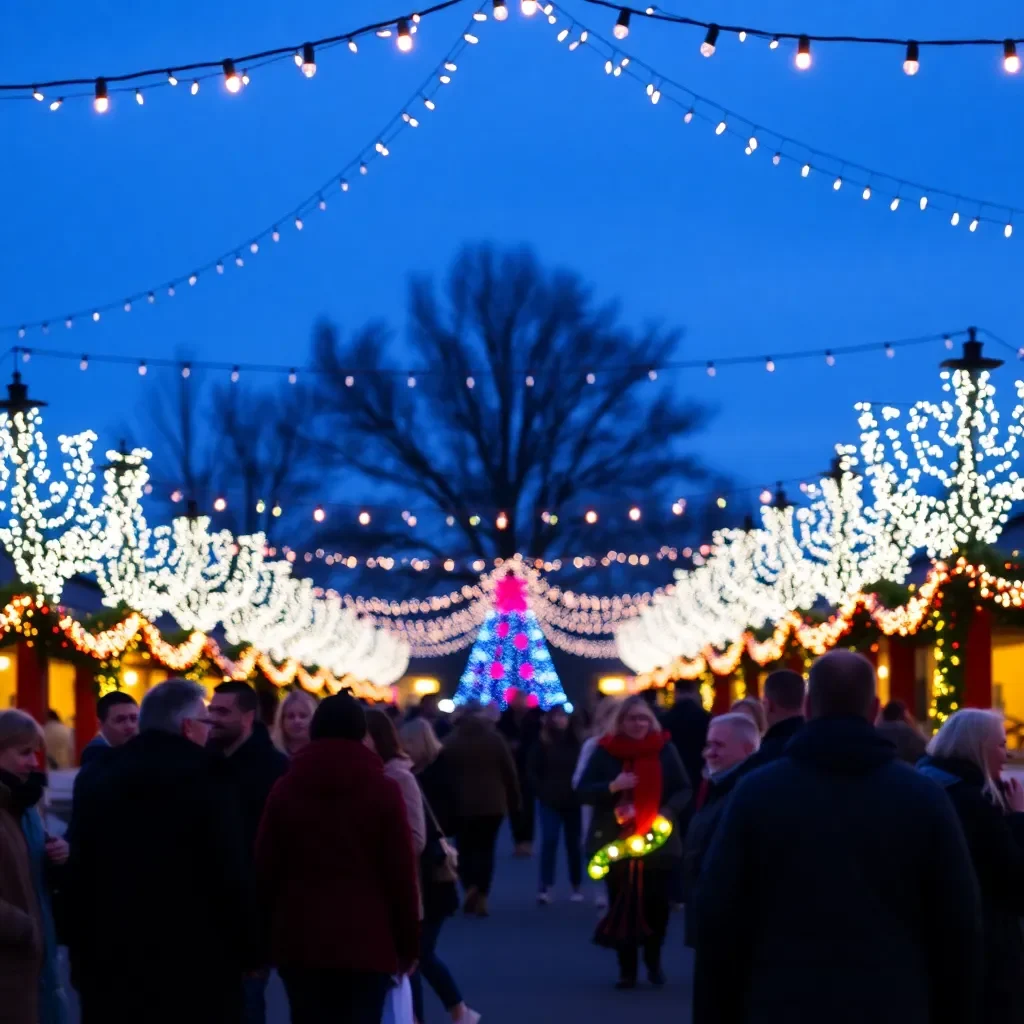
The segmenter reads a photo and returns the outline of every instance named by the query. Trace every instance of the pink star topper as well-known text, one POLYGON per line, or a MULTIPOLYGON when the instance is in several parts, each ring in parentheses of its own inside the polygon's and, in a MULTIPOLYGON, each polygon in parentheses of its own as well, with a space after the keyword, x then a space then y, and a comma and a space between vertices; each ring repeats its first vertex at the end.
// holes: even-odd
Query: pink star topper
POLYGON ((525 580, 508 573, 496 582, 494 600, 497 611, 502 614, 524 613, 528 610, 528 606, 526 594, 527 584, 525 580))

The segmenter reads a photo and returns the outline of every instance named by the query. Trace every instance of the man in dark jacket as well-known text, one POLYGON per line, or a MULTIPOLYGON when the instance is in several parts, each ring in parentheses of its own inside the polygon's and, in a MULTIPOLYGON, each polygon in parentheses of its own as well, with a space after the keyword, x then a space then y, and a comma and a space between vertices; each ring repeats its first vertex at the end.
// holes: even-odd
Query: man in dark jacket
MULTIPOLYGON (((288 768, 288 760, 285 754, 274 746, 266 727, 258 718, 259 698, 253 687, 242 681, 228 681, 216 687, 209 708, 211 723, 209 745, 212 750, 222 752, 226 760, 226 766, 239 802, 247 856, 252 858, 261 818, 271 789, 288 768)), ((254 949, 243 987, 245 1024, 263 1024, 266 1016, 265 991, 268 978, 254 949)))
POLYGON ((733 713, 713 718, 710 724, 705 752, 707 785, 703 804, 692 817, 684 840, 682 858, 682 899, 686 906, 686 943, 694 945, 693 902, 703 862, 732 793, 740 781, 756 767, 756 756, 761 738, 756 724, 747 714, 733 713))
POLYGON ((711 715, 704 709, 700 699, 698 682, 680 680, 675 683, 675 702, 663 718, 662 725, 670 734, 692 784, 696 787, 703 775, 704 762, 703 757, 711 715))
POLYGON ((965 1024, 972 1023, 979 976, 980 910, 978 888, 962 831, 944 792, 896 758, 894 749, 872 727, 877 708, 872 664, 855 653, 837 649, 817 661, 811 671, 807 701, 808 724, 788 745, 785 756, 749 775, 736 789, 705 862, 696 908, 695 1024, 864 1024, 965 1024))
POLYGON ((787 744, 804 726, 805 683, 802 675, 794 671, 784 669, 770 673, 764 681, 763 702, 769 727, 762 740, 760 748, 754 759, 755 766, 766 764, 782 756, 787 744))
POLYGON ((235 1024, 240 1020, 244 938, 249 923, 247 871, 240 816, 223 763, 204 749, 210 731, 202 686, 173 678, 149 690, 140 709, 140 734, 84 773, 73 811, 73 842, 68 868, 68 924, 73 982, 80 992, 83 1024, 181 1024, 235 1024), (111 902, 109 887, 96 880, 114 878, 126 898, 111 902))
POLYGON ((139 708, 135 698, 123 690, 113 690, 100 697, 96 705, 96 711, 99 724, 99 733, 83 748, 80 758, 80 767, 85 767, 110 751, 125 744, 138 733, 139 708))

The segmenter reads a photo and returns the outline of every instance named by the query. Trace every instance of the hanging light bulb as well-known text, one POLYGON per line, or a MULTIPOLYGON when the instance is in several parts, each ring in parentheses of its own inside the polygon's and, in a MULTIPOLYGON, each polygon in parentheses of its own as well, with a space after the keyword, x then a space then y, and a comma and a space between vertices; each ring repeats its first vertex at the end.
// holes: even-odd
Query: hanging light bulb
POLYGON ((349 38, 347 42, 348 47, 352 53, 358 53, 358 46, 354 39, 349 38))
POLYGON ((402 52, 410 52, 413 47, 413 41, 408 22, 405 18, 397 20, 397 35, 396 44, 398 49, 402 52))
POLYGON ((705 39, 700 46, 700 52, 704 57, 709 58, 716 52, 716 45, 719 33, 719 29, 717 25, 713 24, 709 26, 705 39))
POLYGON ((229 59, 225 59, 222 64, 224 75, 226 90, 233 94, 237 94, 242 89, 242 81, 236 71, 233 61, 229 59))
POLYGON ((358 516, 358 520, 359 524, 364 526, 368 525, 371 521, 371 514, 367 511, 361 511, 358 516))
POLYGON ((277 227, 275 226, 271 234, 272 241, 276 243, 280 240, 280 233, 277 227))
POLYGON ((727 128, 727 123, 723 118, 717 125, 715 129, 715 134, 720 136, 725 132, 727 128))
POLYGON ((769 43, 769 49, 774 50, 778 48, 780 44, 779 38, 777 36, 773 36, 769 43))
POLYGON ((297 230, 301 231, 304 225, 301 217, 296 217, 294 222, 297 230))
POLYGON ((687 110, 683 117, 683 121, 685 124, 689 124, 692 122, 695 112, 693 107, 687 110))
POLYGON ((954 211, 951 217, 950 221, 951 225, 955 227, 959 224, 960 220, 960 215, 958 211, 954 211))
POLYGON ((870 186, 865 186, 862 193, 862 199, 866 200, 870 199, 872 193, 870 186))
POLYGON ((806 70, 810 67, 812 62, 810 50, 810 39, 805 35, 799 36, 797 53, 795 59, 795 66, 800 70, 806 70))
POLYGON ((755 135, 751 135, 747 143, 747 147, 751 152, 755 151, 758 147, 758 141, 755 135))
POLYGON ((230 379, 232 383, 237 383, 240 378, 240 369, 237 365, 233 367, 230 375, 230 379))
POLYGON ((57 98, 49 104, 49 110, 53 112, 57 111, 61 106, 63 102, 63 98, 57 98))
POLYGON ((468 376, 466 379, 466 387, 472 390, 475 386, 475 378, 472 376, 468 376))
POLYGON ((191 83, 190 90, 191 95, 193 96, 197 95, 200 90, 200 82, 196 79, 191 83))
POLYGON ((169 70, 167 73, 168 84, 173 87, 178 85, 178 80, 175 75, 173 71, 169 70))
POLYGON ((712 378, 716 376, 717 371, 714 363, 709 361, 706 368, 707 375, 712 378))
POLYGON ((836 361, 834 354, 830 351, 826 351, 825 358, 826 364, 830 367, 834 366, 836 361))
POLYGON ((765 368, 767 372, 771 373, 775 372, 776 366, 774 361, 771 357, 767 357, 765 364, 765 368))
POLYGON ((138 105, 143 106, 145 101, 143 93, 138 89, 136 89, 135 94, 135 99, 138 105))
POLYGON ((630 520, 635 522, 640 520, 642 513, 640 507, 634 506, 629 509, 628 515, 630 520))
POLYGON ((314 48, 311 43, 306 43, 303 47, 302 57, 300 67, 303 75, 309 79, 315 76, 317 69, 315 59, 314 48))
POLYGON ((972 233, 976 231, 980 223, 980 219, 976 216, 971 221, 969 225, 969 229, 972 233))
POLYGON ((621 9, 612 33, 617 40, 624 40, 629 36, 630 12, 628 9, 621 9))
POLYGON ((919 70, 920 65, 919 60, 919 44, 912 40, 907 42, 906 56, 903 65, 903 72, 909 76, 916 75, 919 70))
POLYGON ((1020 58, 1017 54, 1015 42, 1011 39, 1006 39, 1003 45, 1003 65, 1005 70, 1009 73, 1015 74, 1019 72, 1021 67, 1021 62, 1020 58))
POLYGON ((890 210, 894 212, 897 210, 900 204, 900 197, 896 196, 892 200, 890 204, 890 210))
POLYGON ((147 372, 147 366, 145 361, 140 361, 138 368, 138 372, 139 376, 146 376, 147 372))
POLYGON ((214 510, 220 512, 224 511, 227 507, 227 502, 225 498, 221 496, 218 496, 213 503, 214 510))
POLYGON ((313 511, 313 517, 315 522, 320 523, 324 522, 326 515, 325 510, 321 506, 317 506, 313 511))
POLYGON ((929 201, 927 196, 922 196, 919 200, 919 207, 921 211, 926 210, 929 201))
POLYGON ((500 512, 497 517, 495 523, 497 529, 503 531, 508 527, 508 518, 504 512, 500 512))
POLYGON ((493 0, 493 16, 496 21, 502 22, 508 19, 508 9, 504 0, 493 0))
POLYGON ((85 371, 88 369, 89 363, 88 354, 83 354, 80 360, 80 370, 85 371))
POLYGON ((106 113, 109 109, 110 105, 106 80, 102 78, 98 78, 95 83, 95 91, 93 105, 96 112, 100 114, 106 113))
POLYGON ((811 169, 809 163, 805 163, 801 168, 801 176, 805 178, 808 177, 811 169))
POLYGON ((591 525, 595 524, 598 520, 598 514, 595 510, 591 509, 586 512, 584 517, 586 522, 591 525))
POLYGON ((220 275, 224 274, 224 265, 222 261, 218 260, 215 266, 216 273, 220 275))
POLYGON ((1010 238, 1013 232, 1013 228, 1012 223, 1008 223, 1004 227, 1003 233, 1005 238, 1010 238))
POLYGON ((833 189, 838 192, 842 186, 842 180, 841 176, 837 176, 833 183, 833 189))
POLYGON ((191 369, 190 364, 186 363, 182 365, 181 374, 182 378, 187 379, 191 376, 191 369))
POLYGON ((243 86, 248 86, 250 83, 250 78, 247 70, 243 69, 241 80, 243 86))
POLYGON ((891 359, 895 357, 895 349, 890 343, 886 343, 885 348, 885 353, 886 357, 891 359))
POLYGON ((531 17, 536 14, 539 6, 538 0, 521 0, 520 7, 521 12, 524 16, 531 17))
POLYGON ((407 379, 407 386, 410 388, 415 388, 417 383, 415 375, 410 374, 407 379))
POLYGON ((293 385, 297 383, 297 372, 295 368, 290 368, 288 375, 288 382, 293 385))

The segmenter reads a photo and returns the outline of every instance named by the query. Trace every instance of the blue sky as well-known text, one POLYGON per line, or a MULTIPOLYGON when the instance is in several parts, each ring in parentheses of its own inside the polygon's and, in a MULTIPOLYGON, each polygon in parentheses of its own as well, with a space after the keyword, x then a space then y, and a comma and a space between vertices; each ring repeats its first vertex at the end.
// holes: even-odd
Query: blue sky
MULTIPOLYGON (((482 25, 480 46, 467 53, 443 102, 348 194, 330 193, 327 213, 310 216, 301 235, 287 228, 280 245, 157 305, 25 340, 78 352, 200 357, 288 363, 304 352, 317 316, 352 326, 379 315, 401 325, 407 275, 443 272, 460 243, 477 240, 532 245, 544 260, 576 268, 603 298, 620 297, 627 321, 656 319, 686 327, 683 358, 712 358, 808 347, 827 349, 982 324, 1016 344, 1024 223, 1009 242, 991 225, 973 235, 909 203, 893 214, 887 205, 771 165, 769 151, 745 158, 739 139, 715 137, 708 125, 683 126, 675 107, 648 103, 641 84, 608 78, 587 46, 569 55, 540 17, 526 22, 514 8, 507 23, 482 25)), ((0 323, 16 324, 111 300, 187 270, 263 227, 360 152, 458 36, 469 7, 425 20, 411 55, 399 55, 391 43, 368 39, 356 57, 341 48, 321 56, 318 76, 307 82, 289 61, 260 71, 240 97, 209 83, 192 99, 184 87, 152 91, 142 109, 123 93, 105 118, 80 99, 53 114, 34 102, 3 102, 5 153, 0 169, 6 243, 0 249, 0 323)), ((636 23, 626 48, 674 78, 767 126, 890 174, 1000 202, 1022 204, 1018 124, 1023 77, 1002 73, 999 50, 924 50, 918 76, 904 76, 899 49, 819 45, 811 71, 795 72, 790 48, 724 40, 712 60, 700 57, 698 30, 636 23)), ((389 3, 158 0, 136 5, 62 2, 7 11, 0 56, 5 81, 107 73, 239 53, 328 34, 401 11, 389 3)), ((675 376, 679 393, 703 396, 720 410, 698 447, 708 464, 754 486, 823 470, 836 441, 856 438, 852 402, 864 398, 904 401, 937 396, 936 364, 946 353, 938 347, 848 358, 829 370, 822 360, 784 365, 772 376, 755 367, 675 376)), ((945 0, 892 5, 876 0, 829 9, 811 3, 695 0, 687 15, 794 31, 1001 36, 1020 30, 1009 0, 993 0, 982 15, 945 0)), ((53 431, 93 427, 109 442, 118 424, 135 419, 155 390, 174 385, 170 370, 140 380, 133 369, 35 360, 25 368, 33 389, 48 398, 53 431)), ((609 35, 613 13, 568 0, 567 10, 609 35)), ((1007 400, 1013 370, 1000 375, 1007 400)))

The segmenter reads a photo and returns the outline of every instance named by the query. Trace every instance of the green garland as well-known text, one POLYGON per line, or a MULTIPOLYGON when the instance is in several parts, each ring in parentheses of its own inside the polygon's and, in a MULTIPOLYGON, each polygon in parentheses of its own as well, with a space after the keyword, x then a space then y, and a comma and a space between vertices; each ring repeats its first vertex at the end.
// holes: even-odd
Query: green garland
POLYGON ((662 847, 673 833, 673 825, 669 819, 659 814, 653 821, 649 830, 642 834, 634 834, 623 839, 613 841, 600 848, 589 861, 587 870, 590 878, 596 881, 604 878, 609 872, 612 864, 627 858, 642 858, 662 847))

